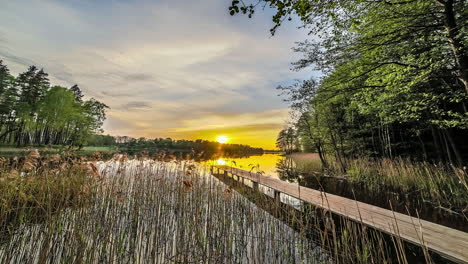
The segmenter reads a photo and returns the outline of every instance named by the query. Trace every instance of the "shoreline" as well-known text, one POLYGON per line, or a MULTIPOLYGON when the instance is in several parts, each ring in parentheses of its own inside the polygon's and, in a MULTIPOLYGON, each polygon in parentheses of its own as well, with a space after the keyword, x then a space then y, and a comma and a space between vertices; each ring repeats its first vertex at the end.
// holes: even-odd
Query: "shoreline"
POLYGON ((302 161, 319 160, 319 157, 317 153, 310 153, 297 152, 290 154, 284 156, 289 157, 298 160, 302 161))

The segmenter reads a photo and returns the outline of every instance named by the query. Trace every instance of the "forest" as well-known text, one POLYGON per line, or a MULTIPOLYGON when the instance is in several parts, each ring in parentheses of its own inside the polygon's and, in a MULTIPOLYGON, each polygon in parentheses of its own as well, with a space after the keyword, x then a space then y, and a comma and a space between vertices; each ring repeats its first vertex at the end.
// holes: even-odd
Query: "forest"
POLYGON ((136 138, 125 136, 97 135, 93 135, 89 140, 88 144, 95 146, 116 146, 120 151, 130 153, 130 154, 145 151, 149 153, 162 152, 172 152, 189 153, 200 158, 211 158, 215 155, 220 156, 238 157, 243 156, 259 154, 263 154, 264 150, 261 148, 257 148, 246 145, 238 144, 225 144, 201 139, 193 140, 178 140, 170 138, 159 138, 149 139, 144 137, 136 138))
POLYGON ((106 117, 107 106, 95 99, 84 100, 82 91, 77 85, 67 88, 59 86, 51 86, 47 72, 34 66, 30 66, 27 71, 21 73, 16 77, 12 76, 7 66, 0 59, 0 144, 21 146, 30 145, 62 145, 82 147, 87 141, 88 137, 101 131, 101 127, 106 117))
POLYGON ((251 17, 261 6, 269 6, 275 9, 271 34, 278 34, 278 28, 297 15, 302 22, 303 27, 309 31, 310 38, 298 44, 292 49, 302 55, 300 60, 292 63, 294 70, 306 70, 319 72, 318 76, 286 86, 279 86, 278 90, 286 99, 295 113, 288 128, 283 129, 278 138, 278 147, 288 152, 300 150, 317 152, 325 165, 327 156, 332 156, 346 169, 346 159, 360 157, 393 158, 399 157, 452 164, 457 166, 466 165, 468 160, 468 40, 467 36, 468 6, 467 1, 447 0, 368 1, 358 0, 344 1, 273 0, 269 1, 232 1, 231 14, 242 13, 251 17))

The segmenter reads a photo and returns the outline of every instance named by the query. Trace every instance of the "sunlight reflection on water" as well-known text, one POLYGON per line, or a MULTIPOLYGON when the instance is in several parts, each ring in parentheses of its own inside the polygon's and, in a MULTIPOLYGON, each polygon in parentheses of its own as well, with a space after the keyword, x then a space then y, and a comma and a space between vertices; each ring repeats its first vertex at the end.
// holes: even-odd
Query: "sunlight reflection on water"
POLYGON ((278 177, 277 166, 278 162, 285 158, 277 154, 262 154, 264 155, 252 156, 244 158, 232 158, 224 157, 217 160, 210 161, 215 165, 226 165, 246 170, 254 172, 262 171, 266 175, 276 177, 278 177))

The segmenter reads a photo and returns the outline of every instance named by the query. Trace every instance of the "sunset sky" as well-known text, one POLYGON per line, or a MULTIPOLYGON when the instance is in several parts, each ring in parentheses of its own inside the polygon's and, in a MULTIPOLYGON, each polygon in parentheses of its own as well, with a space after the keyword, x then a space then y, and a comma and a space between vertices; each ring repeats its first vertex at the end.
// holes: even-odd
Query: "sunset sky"
POLYGON ((227 10, 231 1, 215 0, 192 1, 184 0, 56 0, 16 1, 0 0, 0 56, 15 75, 26 70, 29 65, 43 67, 50 75, 51 83, 68 87, 77 83, 88 97, 93 97, 111 106, 104 127, 106 134, 153 138, 158 137, 178 139, 200 139, 214 140, 221 135, 229 136, 231 143, 240 143, 270 149, 274 148, 276 136, 287 120, 288 110, 275 88, 279 84, 285 85, 296 79, 305 79, 311 76, 311 71, 295 72, 290 71, 290 63, 299 57, 290 50, 296 41, 307 39, 307 32, 296 28, 297 24, 293 22, 283 26, 275 37, 269 36, 272 11, 260 12, 252 19, 242 16, 231 17, 227 10))

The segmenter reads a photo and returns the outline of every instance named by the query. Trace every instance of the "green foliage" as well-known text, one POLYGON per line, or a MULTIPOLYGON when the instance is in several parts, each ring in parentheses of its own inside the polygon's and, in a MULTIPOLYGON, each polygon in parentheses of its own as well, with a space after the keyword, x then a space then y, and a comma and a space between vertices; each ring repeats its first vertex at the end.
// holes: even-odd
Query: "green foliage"
MULTIPOLYGON (((250 5, 254 9, 263 3, 275 8, 273 33, 284 20, 293 14, 297 15, 316 38, 298 44, 295 51, 305 54, 302 59, 293 64, 297 70, 311 67, 324 73, 323 77, 312 86, 310 81, 295 84, 289 87, 280 87, 288 96, 292 108, 299 111, 301 117, 296 124, 297 134, 306 139, 300 140, 304 148, 315 149, 319 152, 332 154, 340 162, 343 172, 348 167, 345 161, 347 157, 364 156, 382 156, 386 157, 407 156, 425 159, 446 161, 458 165, 465 164, 468 159, 466 155, 468 131, 468 65, 467 34, 468 6, 466 1, 454 0, 446 1, 424 0, 394 1, 333 1, 277 0, 267 1, 259 0, 250 5)), ((249 6, 246 1, 231 5, 249 6)))
POLYGON ((285 152, 289 154, 295 151, 297 151, 297 135, 295 130, 291 127, 284 129, 280 131, 277 138, 277 142, 276 144, 278 148, 285 152))
POLYGON ((32 66, 25 72, 20 74, 15 78, 10 75, 7 67, 0 62, 0 143, 7 144, 28 145, 32 144, 81 146, 86 143, 89 136, 99 132, 105 118, 106 105, 92 98, 83 102, 83 95, 77 84, 69 89, 57 86, 50 87, 47 73, 32 66))

